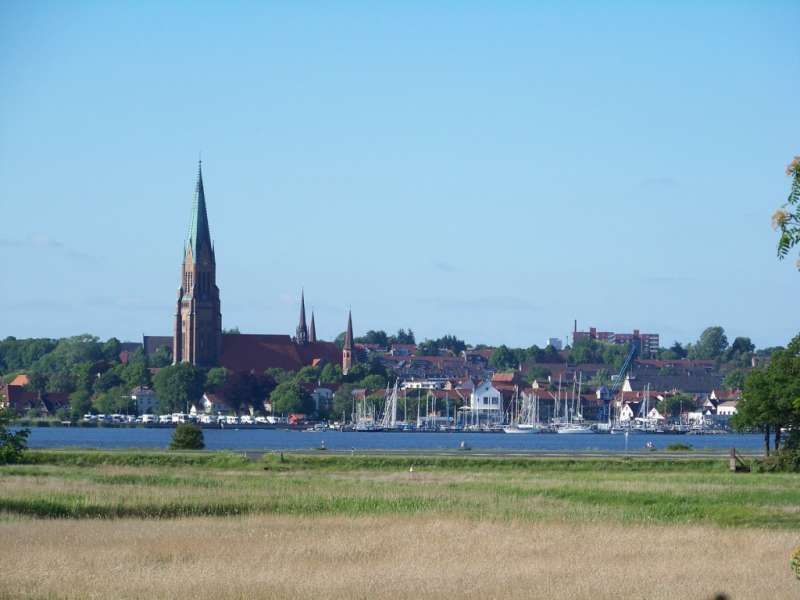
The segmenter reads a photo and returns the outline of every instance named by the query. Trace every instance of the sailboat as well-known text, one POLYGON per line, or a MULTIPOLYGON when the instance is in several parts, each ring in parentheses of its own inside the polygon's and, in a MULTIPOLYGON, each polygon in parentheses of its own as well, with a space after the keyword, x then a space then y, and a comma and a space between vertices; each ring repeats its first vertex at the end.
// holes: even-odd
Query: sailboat
POLYGON ((573 416, 570 417, 569 421, 557 429, 557 433, 562 434, 594 434, 595 432, 591 427, 583 423, 581 400, 582 374, 579 373, 577 401, 575 395, 575 383, 573 379, 573 416))
POLYGON ((517 412, 516 417, 513 416, 513 411, 517 409, 517 401, 518 399, 516 393, 512 407, 512 415, 508 426, 503 427, 503 432, 511 434, 526 434, 539 433, 543 430, 539 423, 538 414, 538 397, 533 393, 527 396, 523 391, 522 400, 522 405, 517 412))

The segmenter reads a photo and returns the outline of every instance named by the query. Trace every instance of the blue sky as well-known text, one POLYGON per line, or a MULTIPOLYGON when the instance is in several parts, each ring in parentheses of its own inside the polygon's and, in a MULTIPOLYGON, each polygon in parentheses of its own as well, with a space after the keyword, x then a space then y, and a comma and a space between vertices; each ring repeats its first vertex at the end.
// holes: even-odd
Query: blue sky
POLYGON ((319 335, 330 339, 343 329, 351 305, 356 329, 413 327, 419 339, 453 333, 473 343, 542 344, 548 336, 566 337, 575 318, 581 327, 659 332, 663 343, 694 340, 706 325, 723 325, 730 336, 749 335, 760 346, 782 344, 800 330, 800 278, 791 261, 777 262, 770 215, 789 193, 783 168, 800 149, 800 121, 797 117, 800 4, 795 2, 553 3, 502 2, 308 3, 8 2, 0 4, 0 282, 0 337, 59 336, 87 332, 124 339, 171 332, 183 240, 188 226, 198 153, 202 154, 211 230, 216 244, 224 326, 254 333, 293 333, 301 285, 316 312, 319 335))

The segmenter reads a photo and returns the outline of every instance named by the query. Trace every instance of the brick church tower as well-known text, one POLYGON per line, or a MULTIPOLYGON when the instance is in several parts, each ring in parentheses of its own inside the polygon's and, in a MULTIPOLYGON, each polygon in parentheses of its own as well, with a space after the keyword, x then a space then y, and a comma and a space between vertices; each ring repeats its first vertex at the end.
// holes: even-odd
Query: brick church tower
POLYGON ((222 338, 221 307, 216 279, 215 255, 210 235, 200 162, 195 190, 190 228, 184 248, 181 285, 178 294, 173 343, 173 363, 187 362, 194 365, 208 367, 217 365, 221 354, 222 338))
POLYGON ((353 333, 351 311, 348 311, 348 321, 342 352, 342 374, 347 375, 353 365, 353 333))

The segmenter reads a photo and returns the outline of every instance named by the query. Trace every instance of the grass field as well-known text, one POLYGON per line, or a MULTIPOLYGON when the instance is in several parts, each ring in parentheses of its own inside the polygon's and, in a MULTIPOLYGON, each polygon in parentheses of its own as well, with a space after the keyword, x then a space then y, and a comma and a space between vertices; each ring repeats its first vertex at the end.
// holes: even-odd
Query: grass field
POLYGON ((0 597, 241 598, 261 597, 398 598, 438 597, 659 598, 708 598, 721 591, 733 598, 800 598, 800 584, 789 571, 789 552, 800 543, 800 477, 791 475, 728 473, 722 460, 576 460, 521 458, 314 456, 290 455, 252 462, 236 455, 99 452, 36 452, 26 464, 0 467, 0 597))

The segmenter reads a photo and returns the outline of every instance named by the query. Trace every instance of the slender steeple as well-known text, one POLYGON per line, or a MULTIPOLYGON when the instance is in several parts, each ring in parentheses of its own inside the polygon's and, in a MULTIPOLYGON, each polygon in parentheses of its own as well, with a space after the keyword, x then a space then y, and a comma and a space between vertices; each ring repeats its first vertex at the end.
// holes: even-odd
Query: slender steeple
POLYGON ((173 359, 175 363, 185 362, 204 367, 217 366, 222 349, 221 316, 221 307, 216 279, 215 253, 211 242, 201 168, 199 163, 192 208, 192 215, 187 238, 185 242, 181 273, 181 285, 179 289, 176 307, 173 346, 173 359))
POLYGON ((194 195, 191 220, 187 240, 187 249, 191 248, 193 258, 196 260, 203 248, 208 248, 213 253, 206 206, 202 174, 202 162, 199 160, 197 178, 194 195))
POLYGON ((344 375, 347 375, 353 364, 353 333, 351 311, 348 311, 348 322, 342 352, 342 371, 344 375))
POLYGON ((311 319, 309 329, 309 343, 316 343, 317 339, 315 327, 315 323, 314 312, 312 308, 311 319))
POLYGON ((300 318, 296 333, 296 340, 298 344, 303 345, 307 344, 309 336, 306 321, 304 298, 304 291, 301 291, 301 299, 300 318))

